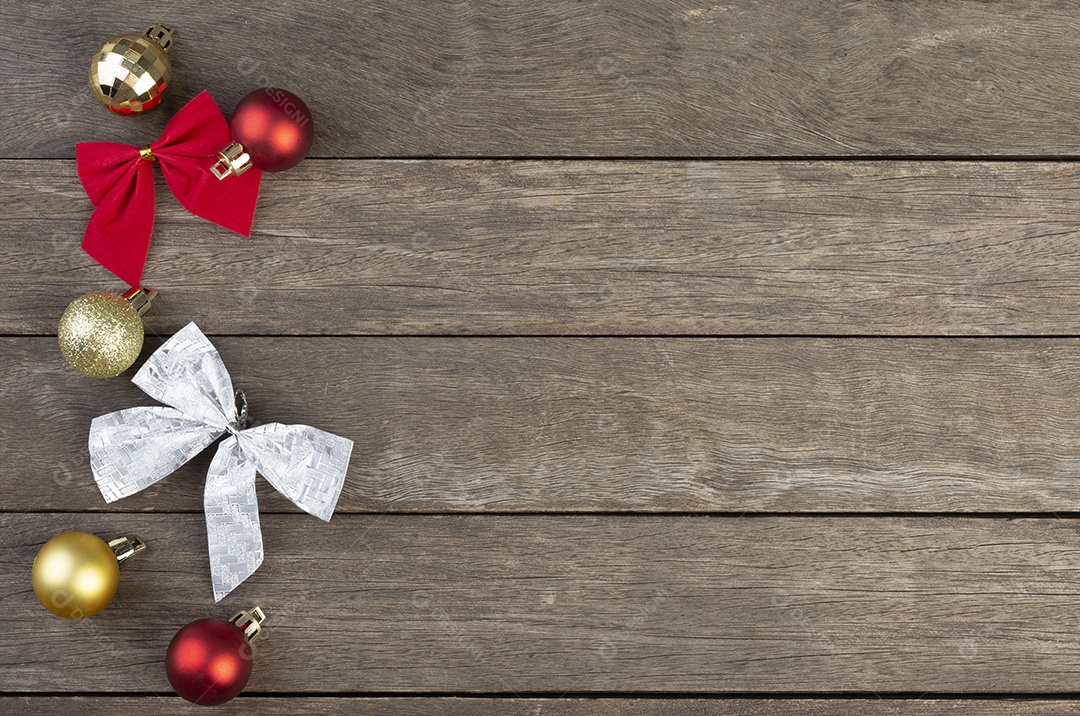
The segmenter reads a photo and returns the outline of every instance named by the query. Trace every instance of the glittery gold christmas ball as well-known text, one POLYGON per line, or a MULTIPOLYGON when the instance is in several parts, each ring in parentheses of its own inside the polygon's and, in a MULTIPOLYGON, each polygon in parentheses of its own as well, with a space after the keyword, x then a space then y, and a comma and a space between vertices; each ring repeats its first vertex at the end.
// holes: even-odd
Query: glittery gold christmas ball
POLYGON ((64 357, 77 371, 92 377, 116 377, 133 364, 138 357, 143 345, 144 331, 139 312, 132 303, 119 295, 107 292, 94 292, 83 295, 71 302, 61 317, 58 332, 59 344, 64 357))
POLYGON ((88 617, 104 609, 114 598, 119 584, 119 563, 115 553, 105 541, 94 535, 83 532, 66 532, 50 539, 39 551, 32 567, 32 583, 35 594, 45 607, 55 614, 71 619, 88 617))
POLYGON ((171 81, 171 68, 167 53, 172 41, 172 28, 161 23, 150 28, 142 35, 124 34, 111 38, 96 52, 90 66, 90 82, 93 93, 100 103, 114 112, 124 115, 136 114, 154 108, 161 102, 162 96, 171 81))

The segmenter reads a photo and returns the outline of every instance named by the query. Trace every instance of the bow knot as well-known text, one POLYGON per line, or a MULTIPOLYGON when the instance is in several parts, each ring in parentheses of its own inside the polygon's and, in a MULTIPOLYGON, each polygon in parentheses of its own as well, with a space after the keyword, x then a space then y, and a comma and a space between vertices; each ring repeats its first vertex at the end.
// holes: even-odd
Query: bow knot
POLYGON ((167 124, 159 139, 143 147, 109 142, 81 142, 76 145, 76 160, 78 175, 95 209, 88 223, 82 246, 89 255, 131 286, 140 286, 154 223, 154 182, 152 164, 158 164, 171 192, 189 212, 245 236, 250 235, 262 172, 255 168, 241 175, 219 182, 210 171, 220 150, 232 142, 229 125, 209 93, 204 91, 187 103, 167 124))
POLYGON ((241 390, 235 390, 236 419, 232 420, 225 426, 225 430, 231 435, 237 435, 248 428, 248 404, 245 393, 241 390))
POLYGON ((216 349, 192 322, 157 349, 133 378, 133 383, 166 406, 128 408, 93 419, 89 439, 92 472, 107 503, 138 492, 175 471, 218 438, 229 434, 220 444, 209 468, 203 495, 215 602, 220 600, 258 569, 264 559, 255 486, 256 473, 262 474, 272 486, 305 511, 327 522, 331 517, 343 485, 353 445, 352 441, 306 425, 265 424, 246 428, 247 404, 242 392, 234 392, 231 379, 216 349))

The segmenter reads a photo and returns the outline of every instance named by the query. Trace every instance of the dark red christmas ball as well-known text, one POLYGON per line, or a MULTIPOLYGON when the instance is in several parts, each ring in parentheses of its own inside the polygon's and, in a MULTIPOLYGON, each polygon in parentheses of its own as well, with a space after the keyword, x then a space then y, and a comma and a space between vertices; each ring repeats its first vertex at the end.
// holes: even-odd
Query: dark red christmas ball
POLYGON ((242 99, 234 111, 230 125, 234 141, 239 142, 249 154, 253 165, 265 171, 273 172, 286 170, 294 166, 307 155, 313 136, 313 122, 310 111, 302 100, 290 92, 275 88, 264 88, 252 92, 242 99))
POLYGON ((178 694, 190 702, 201 705, 217 705, 230 700, 240 693, 247 683, 251 674, 253 653, 252 648, 241 629, 228 621, 206 618, 189 623, 174 636, 167 650, 166 669, 170 683, 178 694))

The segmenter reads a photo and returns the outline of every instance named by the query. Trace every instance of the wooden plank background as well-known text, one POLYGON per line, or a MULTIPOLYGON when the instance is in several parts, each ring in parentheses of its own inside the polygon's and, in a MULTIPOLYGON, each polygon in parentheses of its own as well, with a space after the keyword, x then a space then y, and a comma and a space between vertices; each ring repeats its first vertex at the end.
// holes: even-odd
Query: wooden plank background
POLYGON ((210 89, 226 111, 260 82, 295 88, 314 107, 318 130, 312 154, 323 157, 428 156, 712 156, 1021 155, 1049 157, 1078 153, 1080 122, 1075 103, 1080 87, 1080 23, 1069 0, 917 1, 768 0, 720 4, 693 0, 477 0, 412 3, 249 0, 242 3, 164 2, 142 7, 118 0, 105 0, 88 5, 7 5, 0 14, 8 38, 0 46, 0 92, 15 104, 0 117, 0 155, 8 157, 74 157, 74 143, 92 138, 141 144, 156 136, 170 115, 201 89, 210 89), (176 48, 170 52, 178 77, 161 113, 133 120, 109 119, 94 110, 84 75, 89 56, 106 38, 164 20, 177 26, 176 48))
MULTIPOLYGON (((542 693, 627 692, 959 693, 1072 692, 1068 677, 1080 671, 1080 646, 1065 625, 1080 603, 1080 536, 1071 520, 929 517, 800 517, 476 515, 339 515, 327 526, 304 514, 264 515, 262 523, 267 559, 259 571, 215 608, 211 603, 202 515, 108 515, 23 513, 3 516, 2 527, 13 545, 0 562, 4 582, 18 595, 0 617, 5 637, 1 668, 9 691, 100 691, 101 660, 157 665, 175 630, 209 611, 232 611, 257 598, 270 615, 250 686, 254 693, 542 693), (105 533, 134 532, 145 538, 152 552, 123 572, 124 588, 108 611, 85 623, 46 619, 26 582, 25 570, 37 548, 36 536, 69 528, 105 533)), ((114 692, 169 693, 163 668, 145 668, 109 686, 114 692)))
MULTIPOLYGON (((428 512, 677 511, 734 512, 1080 512, 1080 435, 1076 430, 1080 392, 1080 342, 1076 339, 881 339, 877 338, 713 339, 374 337, 223 337, 216 341, 236 385, 245 389, 255 420, 332 426, 356 443, 352 467, 337 512, 428 512)), ((55 338, 0 337, 10 372, 0 387, 0 414, 20 417, 6 423, 6 439, 20 448, 8 457, 8 470, 36 478, 8 485, 3 500, 11 510, 202 511, 202 488, 212 449, 141 494, 107 505, 86 475, 88 424, 98 414, 154 402, 127 380, 91 381, 71 370, 55 350, 55 338)), ((294 507, 265 484, 259 501, 263 511, 296 511, 294 507)))
MULTIPOLYGON (((1080 174, 1073 164, 1054 162, 875 162, 465 161, 373 162, 308 161, 287 173, 266 178, 250 240, 189 216, 161 186, 154 239, 144 281, 162 292, 159 308, 147 317, 151 329, 171 333, 193 319, 208 332, 233 334, 766 335, 847 335, 1080 334, 1080 174)), ((11 161, 0 182, 0 228, 14 239, 0 246, 0 261, 9 269, 0 294, 0 331, 19 334, 50 334, 70 297, 117 281, 77 248, 87 219, 87 203, 71 162, 11 161)))
POLYGON ((1080 145, 1080 19, 1068 1, 911 0, 712 2, 681 0, 155 3, 53 1, 0 8, 0 409, 0 713, 187 713, 163 676, 164 646, 182 623, 260 603, 270 614, 249 690, 223 712, 291 713, 636 715, 761 714, 1067 714, 1080 710, 1080 648, 1071 628, 1080 570, 1080 379, 1080 175, 1072 162, 1080 145), (334 520, 322 525, 260 485, 267 562, 221 605, 211 602, 200 497, 210 452, 142 494, 106 506, 91 481, 85 444, 89 421, 99 413, 151 402, 125 378, 93 382, 68 369, 56 349, 55 325, 66 303, 84 291, 123 288, 77 248, 91 209, 74 173, 74 142, 94 139, 145 145, 189 98, 208 88, 227 113, 246 92, 270 81, 306 98, 317 123, 311 159, 264 182, 252 238, 243 239, 184 213, 159 180, 155 231, 145 281, 163 292, 147 319, 147 354, 192 319, 212 337, 259 421, 308 422, 356 441, 352 467, 334 520), (141 534, 151 550, 125 568, 120 595, 110 608, 84 623, 54 619, 34 599, 27 573, 39 545, 64 529, 141 534), (90 53, 109 36, 160 21, 176 25, 175 82, 162 109, 140 118, 116 118, 95 105, 85 81, 90 53))

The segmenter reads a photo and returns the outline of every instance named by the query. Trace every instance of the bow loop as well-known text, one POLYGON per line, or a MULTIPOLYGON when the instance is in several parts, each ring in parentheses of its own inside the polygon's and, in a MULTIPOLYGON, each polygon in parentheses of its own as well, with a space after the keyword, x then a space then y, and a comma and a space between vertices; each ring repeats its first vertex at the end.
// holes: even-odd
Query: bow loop
POLYGON ((190 418, 174 408, 155 406, 132 408, 97 417, 92 421, 89 438, 92 472, 106 502, 112 502, 140 491, 162 479, 193 458, 214 441, 222 433, 207 430, 205 423, 190 418), (115 448, 119 445, 125 446, 122 451, 115 448))
POLYGON ((151 397, 178 410, 186 416, 224 432, 238 418, 231 378, 217 350, 206 338, 194 323, 189 323, 152 354, 132 379, 135 384, 151 397))
POLYGON ((271 423, 240 432, 236 436, 244 453, 251 456, 258 470, 274 488, 306 512, 325 521, 329 521, 336 505, 353 446, 352 441, 309 426, 271 423))
POLYGON ((203 91, 181 108, 168 123, 157 141, 150 145, 155 156, 171 161, 187 158, 198 158, 215 155, 232 141, 229 125, 209 92, 203 91))
POLYGON ((123 191, 132 181, 131 174, 137 172, 141 165, 131 160, 140 157, 140 149, 131 145, 109 142, 81 142, 76 145, 76 160, 77 171, 92 204, 97 207, 108 196, 119 189, 123 191))
POLYGON ((353 445, 352 441, 309 426, 272 423, 244 430, 230 377, 218 352, 193 322, 162 344, 132 380, 148 394, 169 406, 129 408, 93 419, 89 441, 92 472, 106 502, 136 493, 174 471, 223 434, 231 434, 219 446, 207 476, 204 504, 215 600, 219 600, 259 568, 263 555, 254 480, 257 472, 302 509, 323 520, 330 520, 343 485, 353 445))
MULTIPOLYGON (((95 208, 84 236, 83 249, 106 268, 133 287, 140 285, 154 223, 154 182, 151 162, 143 160, 138 147, 116 143, 84 142, 76 145, 77 174, 95 208)), ((171 119, 159 139, 148 145, 172 193, 189 212, 245 236, 250 235, 262 172, 255 167, 240 176, 219 181, 209 172, 219 152, 231 142, 231 134, 226 120, 209 93, 204 91, 194 98, 171 119)))
POLYGON ((82 246, 87 253, 131 286, 140 285, 154 219, 154 181, 151 163, 142 160, 136 147, 113 143, 78 143, 76 150, 79 177, 95 209, 87 225, 82 246))

